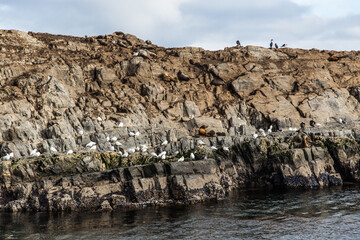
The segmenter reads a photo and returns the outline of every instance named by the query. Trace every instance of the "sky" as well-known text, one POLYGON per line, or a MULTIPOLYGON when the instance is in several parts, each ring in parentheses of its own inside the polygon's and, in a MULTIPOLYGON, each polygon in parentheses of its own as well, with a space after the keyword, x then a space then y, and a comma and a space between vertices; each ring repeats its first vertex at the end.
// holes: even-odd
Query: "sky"
POLYGON ((0 0, 0 29, 13 29, 28 31, 79 36, 89 36, 110 34, 116 31, 133 34, 144 40, 151 40, 154 44, 167 47, 180 47, 191 46, 202 47, 209 50, 216 50, 235 45, 236 40, 240 41, 242 45, 251 45, 268 47, 271 39, 280 45, 287 43, 288 47, 309 49, 313 48, 333 50, 360 50, 360 0, 209 0, 0 0))

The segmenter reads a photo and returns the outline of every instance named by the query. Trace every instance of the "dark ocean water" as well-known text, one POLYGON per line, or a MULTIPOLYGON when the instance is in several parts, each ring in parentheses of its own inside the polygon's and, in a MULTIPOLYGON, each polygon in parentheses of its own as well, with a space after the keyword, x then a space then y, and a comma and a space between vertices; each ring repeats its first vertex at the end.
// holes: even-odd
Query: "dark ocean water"
POLYGON ((317 190, 277 192, 261 189, 242 190, 234 193, 226 200, 184 207, 175 207, 159 208, 151 207, 135 210, 125 210, 103 213, 68 213, 58 214, 36 213, 16 214, 0 213, 0 239, 360 239, 360 188, 356 186, 346 186, 346 187, 317 190))

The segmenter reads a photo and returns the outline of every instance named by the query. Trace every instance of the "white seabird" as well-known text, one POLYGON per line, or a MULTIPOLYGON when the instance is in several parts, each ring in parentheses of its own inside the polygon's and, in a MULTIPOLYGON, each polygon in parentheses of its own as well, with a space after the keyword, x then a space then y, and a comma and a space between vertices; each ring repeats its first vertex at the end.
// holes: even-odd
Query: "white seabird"
POLYGON ((192 152, 190 155, 190 159, 195 159, 195 156, 192 152))
POLYGON ((101 119, 103 118, 99 117, 98 116, 97 121, 101 122, 103 120, 101 119))
POLYGON ((73 154, 73 150, 69 150, 67 153, 67 155, 69 155, 73 154))
POLYGON ((123 127, 124 126, 123 122, 120 122, 118 126, 119 127, 123 127))
POLYGON ((205 145, 205 142, 201 141, 203 140, 198 140, 197 144, 200 145, 205 145))
POLYGON ((140 151, 140 147, 138 145, 135 149, 135 151, 140 151))
POLYGON ((139 131, 135 133, 136 138, 137 137, 140 136, 140 132, 139 131))
POLYGON ((57 149, 55 147, 51 146, 50 149, 51 154, 52 153, 56 153, 57 151, 57 149))
POLYGON ((90 149, 90 150, 94 150, 94 152, 97 148, 96 144, 95 146, 94 144, 90 149))
POLYGON ((34 149, 30 152, 30 155, 35 155, 37 153, 37 149, 36 148, 34 149))
POLYGON ((163 145, 163 146, 168 144, 168 141, 166 140, 164 141, 163 141, 161 145, 163 145))
POLYGON ((121 146, 122 144, 120 142, 116 141, 115 144, 117 146, 121 146))
POLYGON ((125 151, 122 155, 122 157, 127 158, 129 156, 128 152, 125 151))
POLYGON ((87 144, 86 143, 86 147, 94 147, 92 146, 96 145, 96 143, 91 141, 87 144))
POLYGON ((135 133, 133 132, 129 132, 129 136, 132 137, 136 136, 135 135, 135 133))
POLYGON ((9 154, 8 154, 2 157, 3 162, 4 161, 7 161, 11 159, 9 158, 11 158, 9 154))
POLYGON ((110 146, 109 150, 110 148, 110 151, 114 151, 115 149, 115 147, 114 146, 110 146))
POLYGON ((135 148, 131 148, 133 149, 129 149, 128 152, 130 154, 136 153, 134 152, 136 151, 135 148))
POLYGON ((84 131, 83 133, 83 130, 79 129, 81 130, 78 130, 78 134, 81 135, 83 135, 84 131))
POLYGON ((229 151, 229 148, 225 146, 223 148, 224 151, 229 151))
POLYGON ((165 154, 168 152, 165 151, 161 152, 159 155, 158 153, 158 157, 162 157, 163 155, 167 155, 165 154))
POLYGON ((179 153, 179 151, 177 151, 173 154, 176 155, 180 154, 179 153))
POLYGON ((183 162, 184 160, 184 156, 183 156, 177 160, 179 161, 177 162, 183 162))
POLYGON ((161 159, 164 160, 166 159, 166 154, 165 154, 161 156, 161 159))
POLYGON ((106 138, 107 143, 108 142, 110 141, 110 137, 108 135, 106 138))
POLYGON ((261 135, 265 137, 266 135, 265 131, 261 128, 260 127, 259 131, 261 135))
POLYGON ((117 137, 112 137, 111 140, 113 142, 117 141, 117 137))
POLYGON ((14 153, 12 152, 10 153, 9 154, 10 158, 13 158, 14 157, 14 153))
POLYGON ((154 152, 153 152, 149 154, 153 157, 156 157, 157 159, 158 155, 154 152))
POLYGON ((322 125, 319 123, 314 124, 318 127, 320 127, 322 125))
POLYGON ((215 146, 211 146, 212 151, 213 150, 217 150, 217 149, 215 146))
POLYGON ((253 136, 253 137, 255 140, 258 136, 258 134, 254 133, 253 136))

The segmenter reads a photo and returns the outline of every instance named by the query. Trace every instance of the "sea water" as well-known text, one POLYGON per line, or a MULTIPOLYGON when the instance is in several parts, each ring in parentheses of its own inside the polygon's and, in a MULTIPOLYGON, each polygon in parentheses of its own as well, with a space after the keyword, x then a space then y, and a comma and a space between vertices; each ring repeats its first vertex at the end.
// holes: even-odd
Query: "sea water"
POLYGON ((335 188, 329 188, 318 190, 294 191, 272 191, 265 189, 254 189, 240 190, 233 193, 225 200, 180 207, 147 207, 140 209, 125 210, 97 213, 84 212, 80 213, 17 213, 0 213, 0 239, 122 239, 360 239, 360 188, 356 186, 346 186, 335 188))

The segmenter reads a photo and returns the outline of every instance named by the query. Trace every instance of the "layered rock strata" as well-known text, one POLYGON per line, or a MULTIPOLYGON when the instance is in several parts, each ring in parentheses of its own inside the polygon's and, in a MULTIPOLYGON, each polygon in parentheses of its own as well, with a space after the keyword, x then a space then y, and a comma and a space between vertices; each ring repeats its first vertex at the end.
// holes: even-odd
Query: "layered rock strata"
POLYGON ((124 205, 198 201, 221 198, 233 188, 252 183, 296 187, 311 187, 341 184, 342 180, 357 182, 357 145, 346 146, 359 136, 358 120, 359 114, 359 52, 341 52, 285 48, 269 49, 251 46, 243 47, 230 47, 220 51, 207 51, 201 48, 164 48, 120 32, 109 35, 85 38, 8 30, 0 30, 0 120, 1 194, 1 209, 19 210, 26 209, 55 211, 69 209, 113 209, 124 205), (292 140, 300 122, 304 122, 313 144, 307 145, 292 140), (199 127, 206 125, 207 137, 201 136, 203 144, 199 144, 199 127), (191 152, 195 152, 195 159, 200 161, 188 162, 191 152), (344 137, 341 144, 333 141, 333 137, 344 137), (175 162, 183 155, 189 158, 184 162, 175 162), (252 141, 254 133, 263 137, 252 141), (315 143, 319 137, 326 137, 320 143, 315 143), (317 125, 309 127, 310 119, 317 125), (160 158, 152 157, 164 153, 160 158), (220 149, 230 148, 229 152, 220 149), (137 166, 146 163, 153 165, 137 166))

